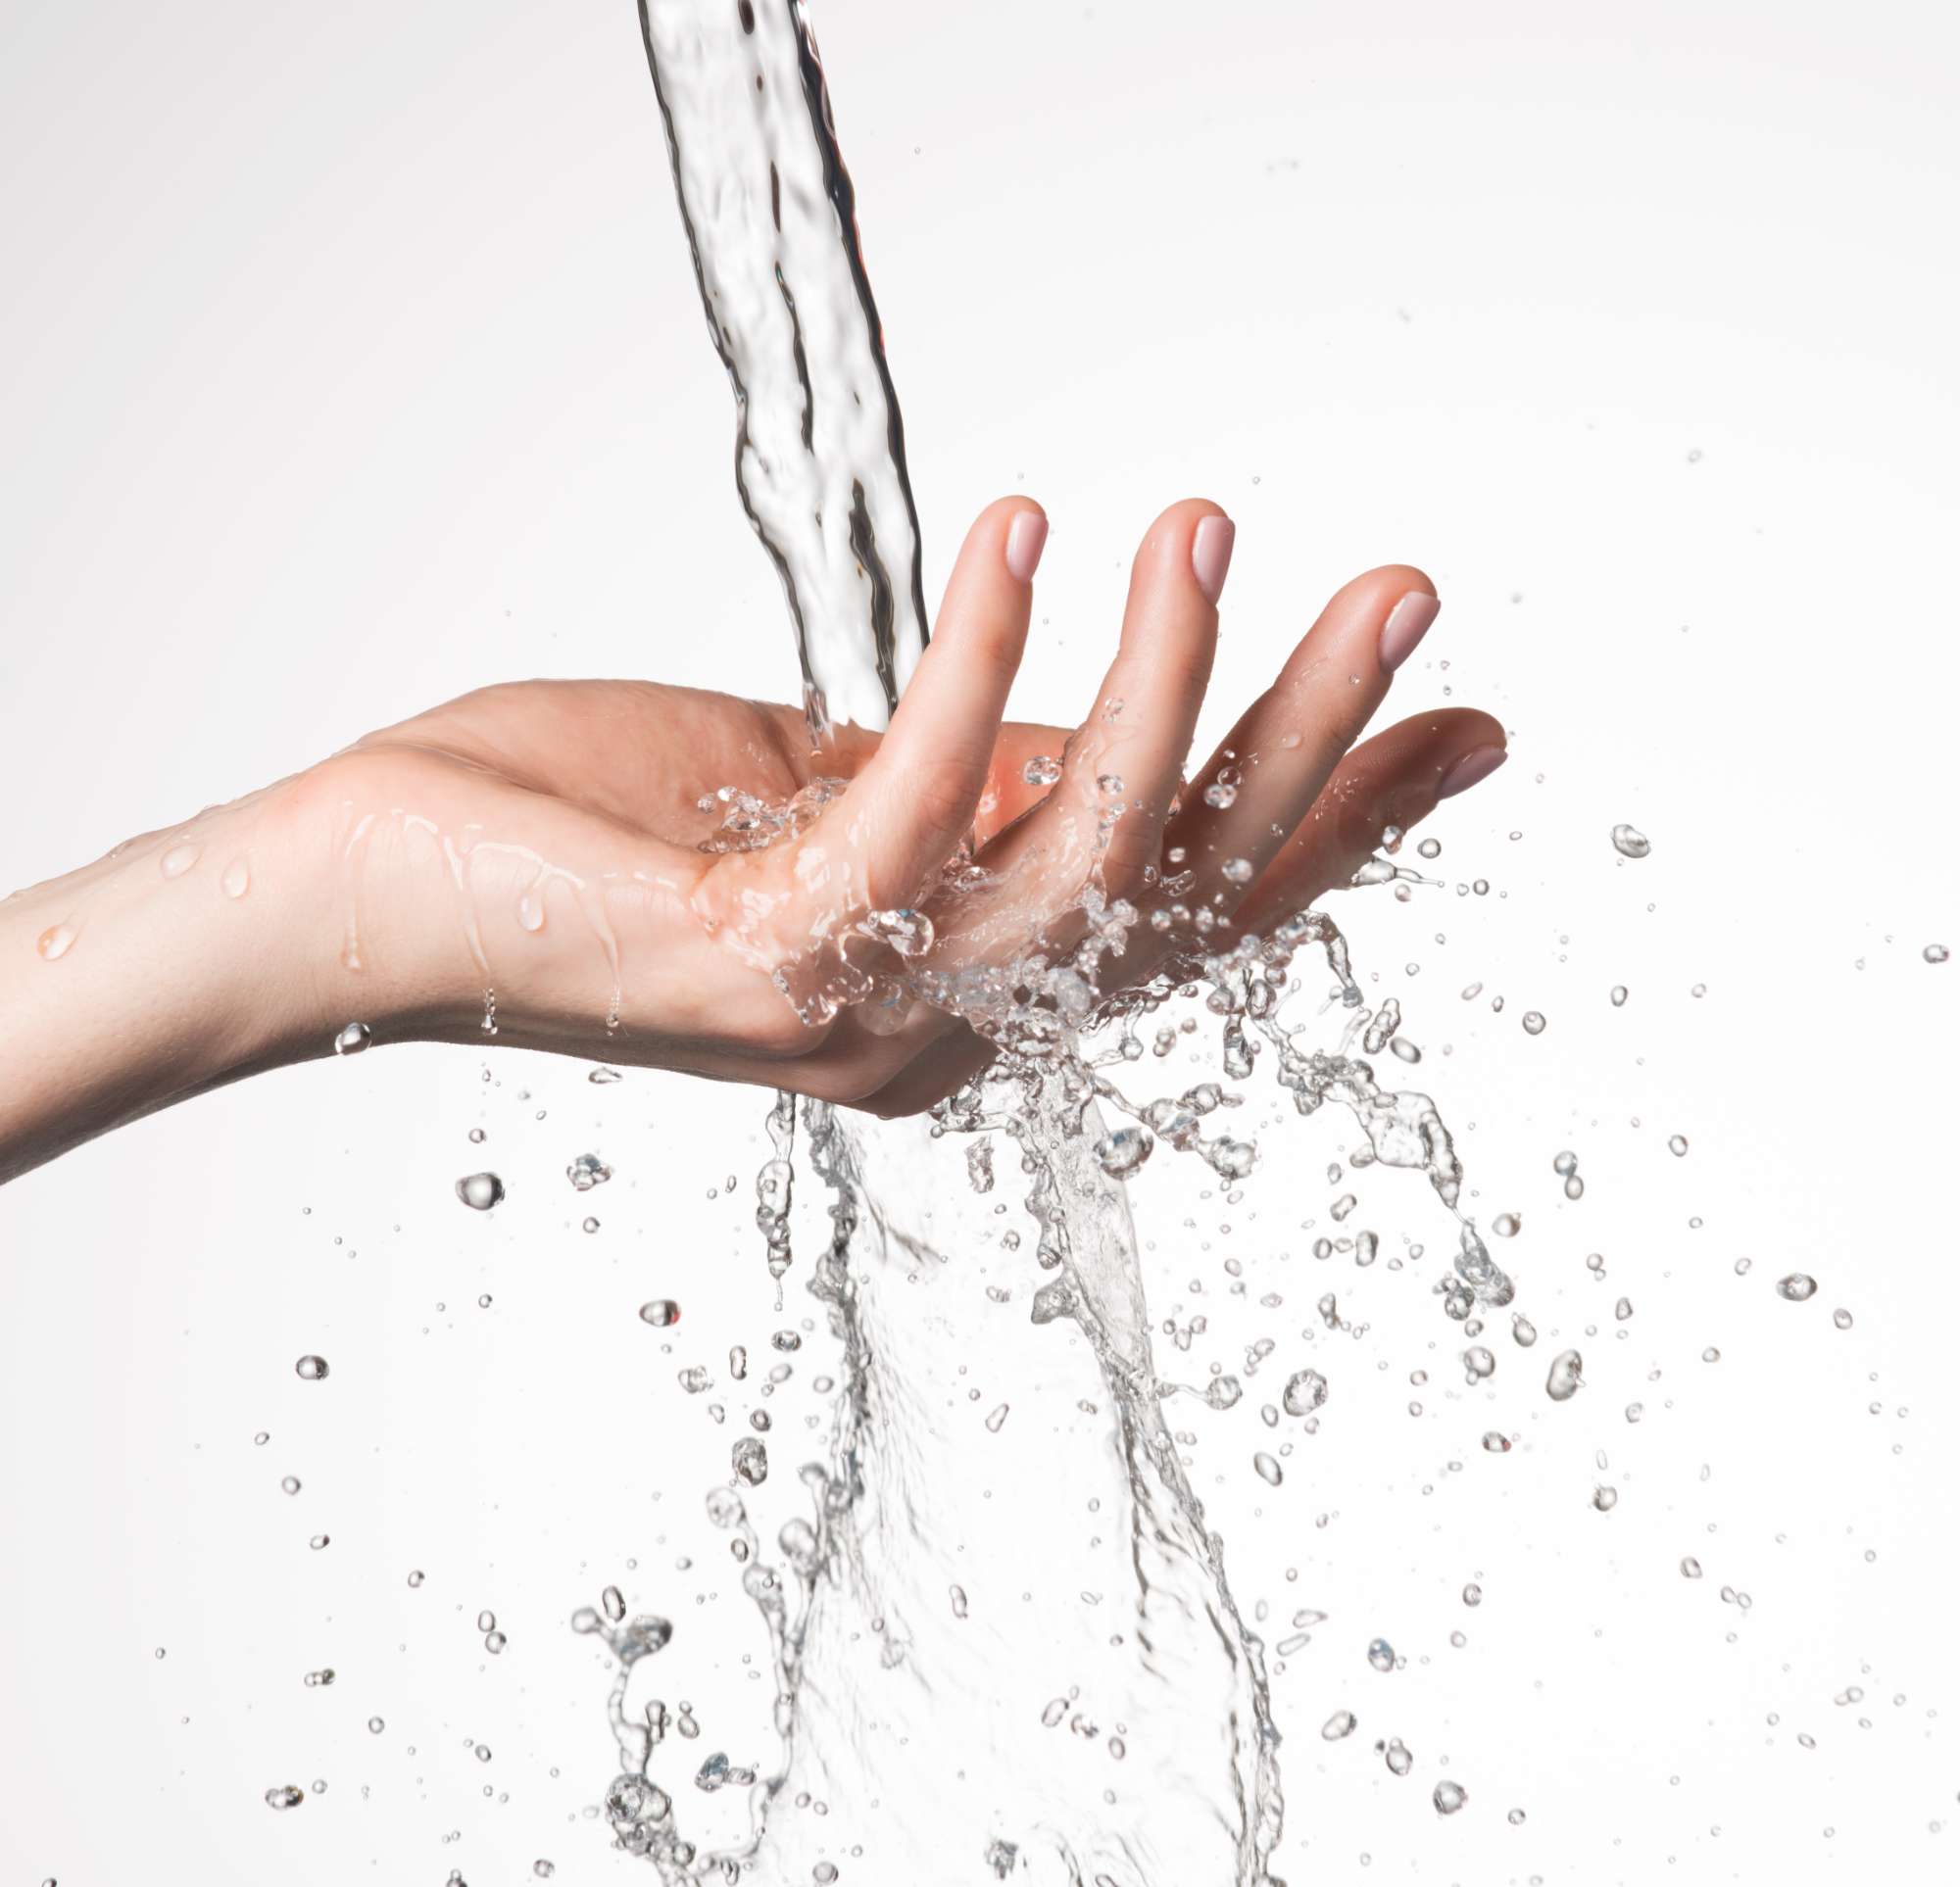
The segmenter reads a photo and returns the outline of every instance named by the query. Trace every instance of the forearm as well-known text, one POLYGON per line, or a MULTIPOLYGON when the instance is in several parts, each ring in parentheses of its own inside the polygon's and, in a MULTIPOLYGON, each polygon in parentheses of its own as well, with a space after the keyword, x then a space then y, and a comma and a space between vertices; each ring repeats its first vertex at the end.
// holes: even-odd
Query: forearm
POLYGON ((308 936, 326 918, 313 847, 293 843, 289 788, 282 787, 124 844, 100 862, 0 900, 0 1042, 5 1044, 5 1080, 0 1082, 0 1183, 114 1127, 250 1073, 329 1050, 317 964, 320 950, 308 936))

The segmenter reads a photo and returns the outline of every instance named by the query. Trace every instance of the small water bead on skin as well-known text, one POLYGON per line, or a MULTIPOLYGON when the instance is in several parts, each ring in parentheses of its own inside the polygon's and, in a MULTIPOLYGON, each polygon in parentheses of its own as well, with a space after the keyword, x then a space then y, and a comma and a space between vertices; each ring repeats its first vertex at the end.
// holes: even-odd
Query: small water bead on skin
POLYGON ((1342 1709, 1332 1714, 1321 1726, 1322 1739, 1330 1742, 1342 1740, 1350 1735, 1357 1726, 1357 1718, 1351 1711, 1342 1709))
POLYGON ((36 942, 37 954, 44 960, 51 962, 61 959, 72 946, 77 936, 77 927, 67 922, 50 927, 41 933, 36 942))
POLYGON ((194 844, 181 844, 165 851, 159 858, 160 873, 168 881, 181 876, 194 866, 201 854, 201 847, 194 844))
POLYGON ((249 863, 244 857, 231 860, 226 866, 220 878, 220 887, 225 895, 235 900, 243 897, 249 890, 251 881, 249 863))
POLYGON ((1025 784, 1040 787, 1051 787, 1062 778, 1063 768, 1059 760, 1048 755, 1036 755, 1025 762, 1022 771, 1022 778, 1025 784))
POLYGON ((901 957, 908 960, 918 958, 929 952, 935 940, 935 930, 931 919, 921 912, 906 907, 872 911, 857 927, 861 935, 886 944, 901 957))
POLYGON ((310 1354, 301 1356, 295 1363, 295 1373, 302 1380, 317 1381, 325 1379, 329 1374, 329 1366, 324 1358, 318 1355, 310 1354))
POLYGON ((567 1180, 575 1191, 584 1192, 608 1182, 613 1177, 613 1170, 595 1153, 587 1152, 576 1157, 565 1169, 567 1180))
POLYGON ((1555 1402, 1562 1403, 1571 1399, 1583 1385, 1583 1357, 1577 1349, 1568 1349, 1555 1356, 1549 1368, 1545 1387, 1546 1395, 1555 1402))
POLYGON ((456 1196, 466 1206, 475 1211, 489 1211, 505 1198, 505 1187, 500 1176, 493 1172, 484 1171, 462 1178, 455 1183, 456 1196))
POLYGON ((1817 1287, 1816 1280, 1807 1274, 1791 1273, 1779 1280, 1776 1286, 1778 1294, 1786 1300, 1792 1302, 1806 1302, 1815 1294, 1817 1287))
POLYGON ((1453 1781, 1446 1780, 1439 1783, 1433 1793, 1432 1800, 1437 1813, 1442 1815, 1453 1814, 1461 1810, 1469 1799, 1467 1790, 1453 1781))
POLYGON ((1647 857, 1652 849, 1649 840, 1632 825, 1621 823, 1614 826, 1611 831, 1611 841, 1616 851, 1629 859, 1642 859, 1647 857))
POLYGON ((370 1027, 364 1022, 357 1021, 346 1024, 336 1035, 333 1041, 333 1052, 337 1057, 358 1054, 364 1051, 370 1045, 372 1038, 370 1027))
POLYGON ((1242 857, 1234 857, 1226 859, 1221 868, 1221 873, 1230 884, 1242 887, 1251 883, 1256 870, 1250 861, 1242 857))
POLYGON ((681 1314, 680 1306, 673 1299, 658 1298, 642 1303, 637 1314, 641 1321, 654 1328, 663 1329, 671 1326, 679 1321, 681 1314))

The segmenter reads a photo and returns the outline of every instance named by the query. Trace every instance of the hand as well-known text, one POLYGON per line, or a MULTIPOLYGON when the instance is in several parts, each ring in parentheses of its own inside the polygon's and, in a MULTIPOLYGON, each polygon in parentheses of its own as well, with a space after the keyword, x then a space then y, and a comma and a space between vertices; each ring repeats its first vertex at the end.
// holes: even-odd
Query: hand
POLYGON ((1504 758, 1501 727, 1473 709, 1427 712, 1352 748, 1438 605, 1420 571, 1389 565, 1346 586, 1186 791, 1180 776, 1209 672, 1233 526, 1214 506, 1186 501, 1159 516, 1137 553, 1119 649, 1084 722, 1074 730, 1001 721, 1024 643, 1046 518, 1028 500, 1006 499, 985 511, 964 542, 929 647, 884 737, 848 727, 814 752, 799 710, 641 682, 530 683, 486 689, 383 732, 266 793, 122 847, 100 864, 0 905, 0 999, 24 1019, 27 1077, 0 1106, 0 1179, 120 1121, 256 1069, 328 1052, 344 1024, 365 1023, 377 1044, 411 1038, 512 1043, 790 1089, 890 1114, 922 1110, 983 1066, 993 1049, 956 1016, 912 999, 959 973, 1069 947, 1082 933, 1085 890, 1182 912, 1166 933, 1139 924, 1119 967, 1134 982, 1194 938, 1199 908, 1217 940, 1269 925, 1349 879, 1391 823, 1407 828, 1504 758))

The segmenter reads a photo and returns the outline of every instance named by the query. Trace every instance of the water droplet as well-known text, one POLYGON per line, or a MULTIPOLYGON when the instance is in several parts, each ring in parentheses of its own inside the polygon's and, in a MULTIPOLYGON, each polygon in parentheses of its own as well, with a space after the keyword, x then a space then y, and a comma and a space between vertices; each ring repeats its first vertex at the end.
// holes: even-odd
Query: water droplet
POLYGON ((1947 946, 1938 943, 1931 943, 1926 945, 1922 953, 1924 960, 1930 964, 1942 964, 1949 960, 1949 951, 1947 946))
POLYGON ((303 1791, 296 1786, 288 1784, 267 1789, 265 1797, 268 1806, 276 1811, 285 1811, 301 1805, 305 1799, 303 1791))
POLYGON ((1549 1370, 1545 1386, 1547 1395, 1552 1401, 1561 1403, 1571 1399, 1583 1384, 1583 1357, 1577 1349, 1567 1349, 1554 1357, 1549 1370))
POLYGON ((1439 1783, 1433 1793, 1433 1803, 1438 1814, 1446 1815, 1456 1814, 1468 1801, 1468 1792, 1460 1785, 1448 1779, 1439 1783))
POLYGON ((1526 1012, 1522 1018, 1522 1026, 1527 1034, 1537 1036, 1543 1033, 1546 1025, 1544 1015, 1533 1010, 1526 1012))
POLYGON ((333 1042, 333 1052, 338 1056, 354 1055, 362 1052, 369 1046, 372 1040, 370 1026, 364 1022, 353 1021, 344 1026, 335 1037, 333 1042))
POLYGON ((1408 1775, 1413 1766, 1413 1756, 1398 1737, 1391 1739, 1383 1750, 1385 1764, 1392 1773, 1399 1777, 1408 1775))
POLYGON ((50 962, 58 960, 65 955, 75 940, 77 933, 76 927, 66 922, 51 927, 41 933, 36 942, 36 949, 42 959, 50 962))
POLYGON ((1279 1486, 1284 1478, 1283 1471, 1278 1461, 1271 1454, 1260 1452, 1253 1456, 1253 1467, 1258 1476, 1270 1485, 1279 1486))
POLYGON ((1468 1607, 1475 1607, 1481 1604, 1483 1594, 1481 1586, 1475 1582, 1469 1582, 1464 1585, 1461 1591, 1462 1602, 1468 1607))
POLYGON ((1617 1490, 1607 1485, 1602 1484, 1595 1486, 1592 1502, 1595 1509, 1602 1513, 1611 1512, 1616 1505, 1619 1497, 1617 1490))
POLYGON ((1629 992, 1627 986, 1617 985, 1610 990, 1610 999, 1614 1007, 1624 1006, 1628 998, 1629 992))
POLYGON ((308 1354, 300 1357, 295 1364, 295 1373, 303 1380, 315 1381, 323 1379, 329 1375, 329 1366, 324 1358, 314 1354, 308 1354))
POLYGON ((608 1182, 613 1177, 612 1169, 596 1154, 588 1152, 580 1155, 566 1168, 567 1180, 575 1190, 584 1192, 608 1182))
POLYGON ((1788 1301, 1802 1302, 1813 1296, 1817 1288, 1816 1280, 1809 1275, 1800 1273, 1791 1273, 1780 1280, 1776 1287, 1779 1294, 1788 1301))
POLYGON ((1286 1383, 1282 1399, 1287 1415, 1304 1417, 1312 1414, 1325 1404, 1329 1387, 1324 1377, 1314 1370, 1306 1369, 1293 1374, 1286 1383))
POLYGON ((1620 823, 1613 827, 1611 833, 1612 844, 1617 851, 1628 858, 1639 859, 1648 856, 1651 849, 1650 842, 1646 837, 1630 824, 1620 823))
POLYGON ((604 1065, 590 1070, 587 1076, 588 1084, 601 1086, 614 1084, 623 1080, 623 1074, 618 1070, 604 1065))
POLYGON ((280 1483, 281 1490, 289 1496, 295 1496, 301 1491, 302 1483, 296 1476, 288 1476, 283 1477, 280 1483))
POLYGON ((501 1202, 505 1196, 504 1183, 496 1173, 485 1171, 460 1179, 455 1185, 456 1194, 463 1203, 474 1210, 487 1211, 501 1202))
POLYGON ((234 899, 242 898, 250 889, 250 870, 248 861, 241 856, 229 862, 221 875, 220 886, 225 895, 234 899))
POLYGON ((1689 1149, 1689 1142, 1685 1137, 1677 1134, 1669 1138, 1668 1147, 1671 1153, 1678 1157, 1684 1157, 1689 1149))
POLYGON ((1385 1639, 1379 1637, 1369 1644, 1366 1655, 1371 1668, 1380 1672, 1388 1672, 1395 1669, 1396 1655, 1392 1645, 1385 1639))
POLYGON ((680 1306, 673 1299, 658 1298, 642 1303, 638 1313, 640 1320, 655 1328, 666 1328, 678 1322, 681 1314, 680 1306))
POLYGON ((1516 1235, 1521 1230, 1521 1214, 1506 1212, 1495 1216, 1492 1223, 1492 1230, 1494 1234, 1507 1237, 1516 1235))
POLYGON ((1022 778, 1026 784, 1041 787, 1053 786, 1061 779, 1063 771, 1061 763, 1050 755, 1037 755, 1027 760, 1022 770, 1022 778))
POLYGON ((201 847, 194 844, 181 844, 167 850, 160 856, 159 863, 162 876, 167 880, 178 878, 194 866, 201 853, 201 847))
POLYGON ((1833 1313, 1834 1326, 1840 1331, 1852 1328, 1853 1322, 1853 1316, 1848 1310, 1840 1308, 1833 1313))
POLYGON ((1498 1430, 1488 1431, 1483 1437, 1482 1444, 1486 1451, 1494 1454, 1501 1454, 1511 1452, 1512 1442, 1498 1430))
POLYGON ((1512 1331, 1514 1339, 1518 1346, 1526 1348, 1532 1347, 1538 1339, 1538 1331, 1529 1319, 1520 1314, 1514 1314, 1512 1321, 1512 1331))
POLYGON ((871 911, 858 926, 862 934, 885 943, 902 958, 914 959, 927 953, 935 941, 933 922, 923 913, 907 907, 871 911))
POLYGON ((1421 841, 1417 847, 1419 855, 1426 859, 1432 860, 1440 856, 1443 848, 1440 841, 1432 837, 1421 841))
POLYGON ((407 1583, 412 1589, 420 1587, 424 1583, 425 1574, 420 1570, 413 1570, 407 1576, 407 1583))
POLYGON ((745 1436, 735 1442, 731 1450, 731 1466, 737 1477, 750 1486, 759 1486, 766 1480, 768 1473, 768 1461, 765 1443, 754 1436, 745 1436))
POLYGON ((1700 1579, 1704 1574, 1699 1561, 1691 1556, 1685 1556, 1680 1563, 1680 1570, 1683 1576, 1689 1579, 1700 1579))
POLYGON ((1095 1156, 1103 1172, 1112 1178, 1125 1179, 1136 1172, 1150 1156, 1154 1144, 1153 1138, 1139 1127, 1123 1127, 1101 1139, 1094 1148, 1095 1156))
POLYGON ((1009 1405, 1004 1402, 995 1407, 985 1419, 985 1426, 990 1432, 999 1433, 1009 1414, 1009 1405))
POLYGON ((1342 1709, 1332 1714, 1322 1725, 1321 1734, 1323 1739, 1331 1742, 1345 1739, 1354 1731, 1358 1720, 1351 1711, 1342 1709))
POLYGON ((385 1721, 380 1716, 374 1716, 368 1718, 367 1727, 370 1733, 378 1735, 385 1729, 385 1721))
POLYGON ((1245 886, 1251 882, 1255 874, 1255 869, 1250 860, 1241 857, 1233 857, 1225 860, 1221 868, 1222 874, 1228 882, 1236 886, 1245 886))

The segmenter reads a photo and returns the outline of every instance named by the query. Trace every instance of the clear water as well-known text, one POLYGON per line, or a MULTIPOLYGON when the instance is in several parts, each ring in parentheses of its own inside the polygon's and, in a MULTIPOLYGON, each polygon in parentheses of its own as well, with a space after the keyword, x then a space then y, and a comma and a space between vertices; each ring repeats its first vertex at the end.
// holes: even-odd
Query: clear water
MULTIPOLYGON (((1367 1008, 1332 921, 1302 913, 1263 940, 1235 934, 1180 885, 1155 887, 1147 909, 1085 895, 1086 942, 1069 956, 946 973, 912 913, 883 914, 910 962, 906 993, 986 1026, 1004 1049, 991 1076, 919 1123, 881 1125, 806 1103, 802 1158, 828 1189, 831 1235, 808 1271, 844 1359, 824 1459, 773 1460, 764 1434, 732 1442, 729 1478, 706 1497, 770 1645, 772 1750, 753 1761, 681 1748, 660 1672, 672 1622, 586 1609, 575 1622, 610 1645, 619 1668, 610 1707, 621 1766, 604 1801, 616 1840, 667 1879, 824 1880, 847 1852, 853 1877, 883 1881, 997 1877, 1132 1887, 1267 1882, 1284 1808, 1263 1636, 1249 1627, 1166 1413, 1179 1386, 1160 1373, 1125 1183, 1160 1145, 1200 1160, 1231 1186, 1254 1174, 1260 1147, 1234 1124, 1261 1057, 1296 1118, 1336 1102, 1362 1130, 1369 1161, 1423 1173, 1449 1228, 1453 1266, 1436 1288, 1443 1314, 1465 1326, 1513 1292, 1459 1205, 1463 1176, 1449 1133, 1427 1096, 1382 1088, 1365 1060, 1396 1036, 1398 1007, 1367 1008), (1118 1002, 1125 935, 1142 922, 1175 942, 1174 974, 1118 1002), (1203 1017, 1217 1077, 1152 1094, 1145 1069, 1184 1046, 1203 1017), (768 1534, 749 1503, 793 1468, 804 1498, 768 1534), (960 1301, 979 1273, 1003 1314, 977 1331, 960 1301), (995 1195, 997 1173, 1021 1173, 1027 1225, 995 1195), (701 1803, 732 1788, 747 1800, 734 1829, 701 1803)), ((916 527, 898 414, 814 44, 800 8, 645 5, 648 49, 710 330, 737 396, 740 498, 785 586, 817 740, 838 715, 882 726, 923 643, 916 527)), ((798 1111, 784 1095, 772 1110, 756 1213, 772 1276, 788 1275, 798 1111)), ((721 848, 766 844, 804 818, 727 795, 721 848)), ((1329 1383, 1307 1369, 1276 1387, 1272 1426, 1312 1432, 1329 1383)), ((1234 1406, 1247 1385, 1225 1375, 1191 1391, 1215 1410, 1234 1406)), ((1243 1377, 1277 1368, 1271 1339, 1249 1349, 1243 1377)), ((1260 1448, 1250 1469, 1276 1487, 1284 1467, 1260 1448)), ((1339 1237, 1365 1267, 1377 1234, 1339 1237)), ((1444 1782, 1436 1808, 1453 1814, 1464 1792, 1444 1782)), ((1416 878, 1384 860, 1381 883, 1416 878)))

